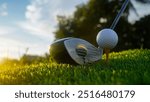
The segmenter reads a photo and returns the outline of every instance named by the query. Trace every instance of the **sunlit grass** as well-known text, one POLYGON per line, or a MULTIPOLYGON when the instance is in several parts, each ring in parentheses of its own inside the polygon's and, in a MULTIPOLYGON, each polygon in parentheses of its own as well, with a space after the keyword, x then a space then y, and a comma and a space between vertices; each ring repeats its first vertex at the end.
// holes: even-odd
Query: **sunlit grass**
POLYGON ((64 64, 57 64, 53 62, 45 63, 41 63, 29 65, 10 64, 8 65, 0 65, 0 84, 47 84, 64 84, 62 85, 71 84, 81 84, 79 85, 88 84, 150 84, 150 50, 140 50, 136 49, 138 50, 132 50, 124 51, 116 53, 112 52, 110 55, 110 59, 108 64, 105 63, 104 58, 105 60, 105 55, 104 55, 102 60, 96 63, 92 64, 79 66, 75 66, 64 64))

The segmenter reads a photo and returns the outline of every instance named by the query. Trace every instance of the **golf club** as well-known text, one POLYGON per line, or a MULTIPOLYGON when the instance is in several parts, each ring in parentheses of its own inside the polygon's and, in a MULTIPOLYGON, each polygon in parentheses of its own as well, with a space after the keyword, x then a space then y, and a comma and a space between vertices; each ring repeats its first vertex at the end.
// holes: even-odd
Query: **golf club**
POLYGON ((118 14, 114 20, 110 28, 111 29, 115 29, 116 26, 120 18, 127 6, 130 0, 125 0, 125 1, 122 6, 118 14))
MULTIPOLYGON (((127 6, 128 5, 130 0, 125 0, 125 1, 122 6, 118 14, 114 20, 111 26, 110 25, 110 29, 114 30, 116 26, 120 19, 120 18, 125 10, 127 6)), ((106 63, 108 63, 109 55, 110 49, 108 48, 103 49, 105 50, 106 56, 106 63)))

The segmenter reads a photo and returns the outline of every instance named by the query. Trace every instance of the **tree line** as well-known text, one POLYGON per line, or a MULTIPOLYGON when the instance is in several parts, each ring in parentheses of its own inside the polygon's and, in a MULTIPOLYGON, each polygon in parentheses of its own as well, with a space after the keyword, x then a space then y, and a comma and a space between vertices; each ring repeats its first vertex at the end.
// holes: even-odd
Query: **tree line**
MULTIPOLYGON (((84 39, 97 46, 96 39, 96 37, 99 31, 105 28, 109 28, 111 25, 114 19, 121 7, 124 1, 125 0, 88 0, 90 1, 86 4, 82 4, 78 5, 76 10, 72 16, 58 15, 57 17, 58 23, 57 28, 55 32, 55 36, 57 40, 58 39, 66 37, 75 37, 84 39)), ((134 5, 130 0, 130 2, 126 10, 123 14, 120 20, 115 29, 118 35, 119 39, 118 45, 117 46, 114 50, 114 51, 118 51, 130 49, 143 48, 150 48, 150 28, 149 30, 150 24, 150 15, 145 16, 139 20, 134 23, 129 22, 128 17, 130 16, 129 11, 132 10, 135 15, 138 16, 137 10, 134 6, 134 5)), ((134 0, 144 5, 145 4, 150 2, 149 0, 134 0)))

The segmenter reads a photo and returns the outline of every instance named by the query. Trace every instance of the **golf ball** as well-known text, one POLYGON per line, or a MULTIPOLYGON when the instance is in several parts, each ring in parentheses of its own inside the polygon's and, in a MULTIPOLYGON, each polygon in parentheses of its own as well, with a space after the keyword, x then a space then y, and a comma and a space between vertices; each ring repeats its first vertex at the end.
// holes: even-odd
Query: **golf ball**
POLYGON ((114 30, 110 29, 104 29, 100 31, 97 36, 96 40, 100 48, 106 49, 105 48, 111 49, 113 48, 117 45, 118 41, 118 37, 117 34, 114 30))

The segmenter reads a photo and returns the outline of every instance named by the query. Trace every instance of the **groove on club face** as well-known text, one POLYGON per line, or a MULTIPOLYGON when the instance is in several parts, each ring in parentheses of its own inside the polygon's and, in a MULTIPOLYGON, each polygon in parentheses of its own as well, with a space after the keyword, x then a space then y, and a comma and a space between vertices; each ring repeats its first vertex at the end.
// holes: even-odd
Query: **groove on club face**
POLYGON ((77 54, 82 57, 84 58, 87 54, 87 48, 83 45, 78 45, 76 49, 77 54))

